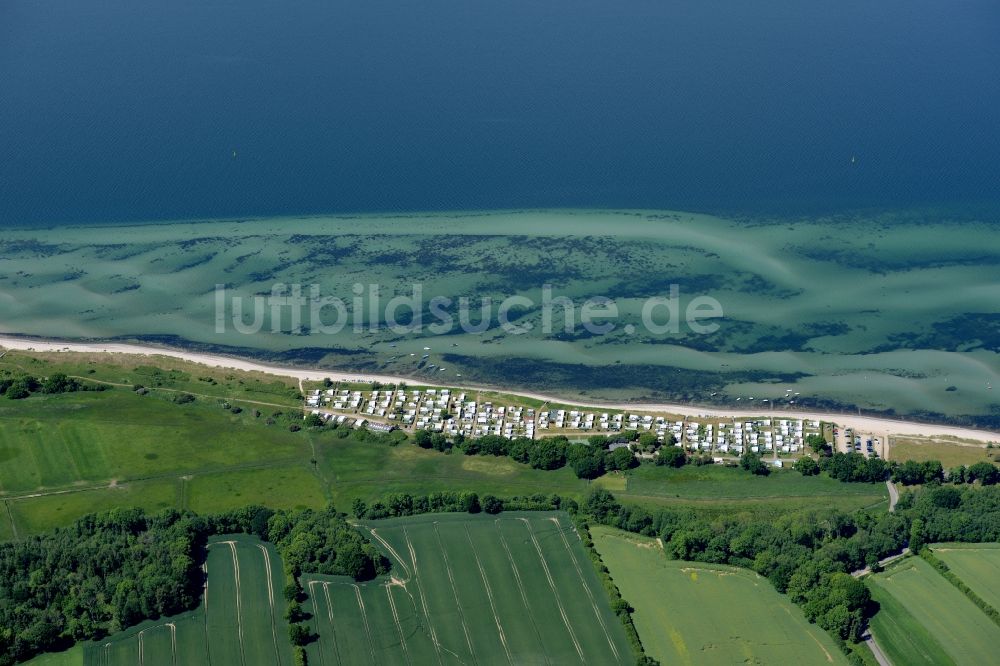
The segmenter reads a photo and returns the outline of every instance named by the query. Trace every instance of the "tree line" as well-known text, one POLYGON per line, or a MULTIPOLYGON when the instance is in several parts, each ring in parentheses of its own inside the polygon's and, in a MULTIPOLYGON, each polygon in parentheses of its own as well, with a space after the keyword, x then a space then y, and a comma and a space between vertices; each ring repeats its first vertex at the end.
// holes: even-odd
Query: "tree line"
POLYGON ((389 561, 331 506, 323 510, 280 511, 254 506, 205 517, 170 509, 150 516, 140 509, 118 509, 81 518, 68 527, 0 545, 0 666, 27 660, 36 654, 64 649, 78 641, 95 640, 143 621, 188 611, 198 605, 204 581, 200 565, 205 560, 207 539, 216 534, 247 533, 276 544, 291 581, 304 571, 349 576, 365 581, 389 570, 389 561))
POLYGON ((587 443, 570 443, 569 439, 562 435, 535 440, 524 437, 510 439, 497 435, 487 435, 476 438, 469 438, 460 434, 450 438, 440 433, 434 433, 424 430, 416 430, 413 435, 414 443, 422 448, 446 452, 457 450, 466 455, 478 455, 505 456, 540 470, 555 470, 569 465, 579 478, 593 479, 609 471, 630 469, 638 464, 632 450, 627 446, 618 447, 613 450, 604 448, 614 443, 632 441, 628 432, 613 438, 607 438, 599 435, 591 437, 587 443))
MULTIPOLYGON (((468 438, 460 434, 450 438, 441 433, 418 430, 413 433, 413 443, 422 448, 448 452, 456 450, 466 455, 506 456, 537 469, 551 470, 569 466, 580 479, 594 479, 610 471, 626 471, 640 464, 633 451, 655 451, 655 465, 675 466, 715 464, 710 455, 686 453, 682 447, 677 447, 672 433, 660 444, 652 433, 624 432, 607 436, 595 435, 588 438, 587 443, 571 442, 563 435, 534 440, 523 437, 511 439, 497 435, 468 438), (618 443, 628 443, 627 447, 607 448, 618 443)), ((989 462, 980 462, 968 467, 960 466, 945 472, 940 461, 887 461, 875 456, 870 457, 857 452, 836 453, 821 435, 809 435, 806 441, 818 457, 801 456, 791 467, 806 477, 826 472, 831 478, 850 483, 876 483, 890 480, 908 486, 939 482, 993 484, 1000 483, 1000 468, 989 462)), ((732 463, 752 474, 766 476, 772 469, 758 453, 748 451, 732 463)))
POLYGON ((3 370, 3 375, 0 375, 0 395, 4 395, 9 399, 18 400, 27 398, 36 393, 49 394, 55 394, 82 391, 105 391, 108 387, 103 384, 85 384, 62 373, 56 373, 48 377, 40 379, 31 375, 20 374, 15 375, 3 370))
POLYGON ((671 508, 654 511, 619 503, 608 490, 594 489, 580 508, 595 521, 633 532, 662 538, 668 558, 726 564, 748 568, 769 579, 776 589, 801 606, 807 618, 831 633, 851 655, 845 643, 859 641, 876 609, 864 584, 850 575, 853 570, 877 566, 878 560, 901 551, 906 545, 918 553, 926 543, 944 541, 975 542, 1000 540, 1000 487, 955 487, 934 484, 903 494, 893 514, 864 510, 851 514, 828 508, 814 508, 794 511, 771 520, 748 520, 740 515, 707 518, 690 508, 671 508))

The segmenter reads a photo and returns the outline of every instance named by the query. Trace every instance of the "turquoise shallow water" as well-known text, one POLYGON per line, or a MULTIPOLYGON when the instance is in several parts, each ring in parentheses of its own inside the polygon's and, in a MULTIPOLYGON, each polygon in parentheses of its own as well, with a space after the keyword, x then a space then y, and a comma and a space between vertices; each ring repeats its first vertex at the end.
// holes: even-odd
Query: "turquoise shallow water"
MULTIPOLYGON (((415 380, 469 382, 619 399, 651 399, 739 406, 768 398, 780 405, 875 412, 998 426, 1000 385, 1000 313, 997 306, 1000 241, 992 221, 942 221, 940 212, 823 219, 793 224, 754 224, 701 215, 651 211, 545 211, 389 217, 301 218, 8 231, 0 242, 0 332, 50 337, 143 340, 331 368, 351 368, 412 376, 415 380), (682 321, 677 330, 646 328, 641 311, 650 298, 669 296, 675 287, 681 312, 699 297, 712 297, 723 311, 716 330, 703 335, 682 321), (329 307, 314 321, 308 305, 299 309, 302 327, 295 331, 289 307, 274 311, 261 302, 259 326, 248 332, 256 311, 252 300, 294 283, 341 300, 351 325, 328 332, 340 316, 329 307), (542 288, 546 285, 580 309, 585 301, 601 295, 615 301, 614 329, 598 334, 579 325, 562 331, 563 309, 553 308, 554 327, 546 332, 542 288), (383 314, 391 298, 411 295, 415 285, 423 291, 417 309, 425 324, 416 332, 393 331, 383 314), (479 299, 494 299, 487 327, 462 331, 458 298, 472 299, 470 324, 479 324, 479 299), (440 321, 429 302, 437 295, 454 300, 442 311, 457 323, 444 334, 431 325, 440 321), (510 296, 531 300, 511 309, 509 319, 526 332, 504 330, 496 310, 510 296), (233 297, 245 304, 236 320, 233 297), (217 284, 227 289, 220 310, 217 284)), ((399 324, 413 324, 412 304, 395 310, 399 324)), ((664 325, 667 309, 659 309, 653 323, 664 325)))
POLYGON ((875 207, 892 210, 932 204, 961 209, 997 208, 1000 177, 1000 38, 1000 5, 993 0, 846 2, 687 0, 513 0, 501 3, 454 0, 278 3, 122 0, 100 2, 8 0, 0 11, 0 226, 372 211, 593 207, 654 208, 794 217, 875 207))

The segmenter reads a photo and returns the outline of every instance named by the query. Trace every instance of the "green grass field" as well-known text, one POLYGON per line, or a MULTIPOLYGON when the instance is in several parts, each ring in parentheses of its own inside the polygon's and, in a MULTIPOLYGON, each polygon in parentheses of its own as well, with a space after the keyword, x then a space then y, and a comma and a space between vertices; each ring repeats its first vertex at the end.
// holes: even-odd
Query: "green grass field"
POLYGON ((298 384, 292 377, 279 377, 256 372, 237 371, 197 364, 166 356, 140 358, 133 355, 94 353, 31 352, 11 350, 0 359, 0 368, 41 376, 61 372, 85 381, 128 387, 138 384, 167 395, 180 391, 254 405, 298 407, 302 401, 297 396, 298 384))
POLYGON ((281 592, 284 584, 281 561, 273 546, 244 535, 211 538, 206 568, 208 575, 205 595, 200 608, 179 616, 146 622, 100 642, 88 644, 84 647, 84 666, 156 666, 238 664, 249 666, 292 666, 292 654, 284 615, 285 602, 281 592))
POLYGON ((665 664, 843 664, 846 660, 826 631, 808 623, 800 610, 774 589, 768 581, 751 571, 727 566, 667 560, 657 540, 601 526, 592 526, 590 530, 596 546, 625 600, 634 607, 633 620, 647 654, 665 664))
POLYGON ((0 541, 8 540, 14 537, 12 521, 6 501, 0 503, 0 541))
POLYGON ((22 499, 10 499, 8 503, 19 535, 33 534, 66 525, 82 515, 109 510, 116 507, 127 506, 139 507, 152 512, 179 505, 180 482, 171 478, 121 484, 113 488, 107 487, 66 492, 22 499))
POLYGON ((677 469, 664 466, 642 465, 627 474, 624 490, 611 490, 623 500, 656 505, 666 505, 680 503, 692 504, 710 511, 714 509, 724 512, 743 510, 773 512, 777 513, 815 505, 820 498, 824 505, 848 511, 875 505, 888 499, 887 490, 883 484, 842 483, 822 474, 816 477, 805 477, 791 470, 777 470, 765 477, 750 475, 742 469, 715 465, 695 466, 690 465, 677 469))
MULTIPOLYGON (((122 388, 99 393, 87 392, 0 401, 0 499, 6 500, 18 537, 62 526, 85 514, 121 506, 137 506, 151 510, 172 507, 208 512, 218 511, 253 502, 265 502, 277 508, 318 507, 326 503, 324 483, 308 469, 315 433, 292 433, 279 424, 268 426, 248 410, 238 415, 220 408, 217 400, 202 399, 182 406, 156 396, 139 396, 122 388)), ((13 537, 6 507, 0 519, 0 540, 13 537)))
POLYGON ((241 396, 288 392, 287 384, 266 385, 252 374, 204 368, 185 363, 135 366, 126 356, 110 355, 103 365, 84 355, 52 353, 41 359, 12 352, 0 359, 8 367, 37 373, 61 371, 129 383, 151 377, 157 383, 219 392, 183 405, 173 404, 165 387, 143 397, 120 385, 108 391, 36 396, 18 401, 0 399, 0 498, 9 506, 0 517, 0 541, 67 525, 82 515, 119 506, 138 506, 151 510, 172 507, 210 513, 250 503, 262 503, 277 508, 319 507, 331 500, 344 509, 356 498, 370 502, 391 492, 473 491, 505 496, 552 492, 581 501, 593 484, 608 488, 622 499, 652 507, 682 503, 720 514, 739 512, 773 515, 815 504, 817 495, 827 504, 847 511, 885 501, 885 490, 878 486, 838 483, 824 477, 804 478, 791 471, 757 479, 740 470, 710 466, 675 470, 645 464, 626 476, 615 472, 593 482, 577 479, 569 468, 543 472, 505 458, 440 453, 411 446, 327 431, 288 432, 287 424, 265 425, 268 416, 287 407, 260 405, 260 418, 249 403, 239 415, 220 407, 222 402, 235 403, 241 396))
POLYGON ((872 631, 881 647, 895 664, 979 664, 994 663, 997 646, 1000 642, 1000 628, 995 624, 957 589, 920 558, 910 557, 867 579, 874 597, 883 606, 871 621, 872 631))
POLYGON ((309 577, 305 583, 310 596, 304 607, 313 614, 312 625, 321 638, 309 647, 309 663, 318 666, 341 664, 555 664, 587 662, 597 664, 633 663, 634 659, 620 623, 611 610, 606 595, 575 531, 562 513, 509 513, 498 515, 437 514, 368 523, 376 540, 394 561, 391 578, 359 585, 345 578, 309 577))
POLYGON ((992 462, 999 459, 1000 450, 986 448, 986 446, 979 442, 942 437, 893 437, 890 454, 890 458, 897 461, 914 460, 918 461, 939 460, 946 469, 960 465, 968 466, 979 462, 992 462))
POLYGON ((942 543, 932 545, 933 554, 942 561, 967 585, 981 598, 995 608, 1000 609, 1000 543, 942 543))
POLYGON ((251 469, 196 475, 185 482, 185 507, 199 513, 215 512, 253 504, 260 504, 289 508, 322 508, 327 502, 322 481, 306 467, 307 463, 303 461, 285 466, 251 469))
POLYGON ((585 495, 589 487, 587 482, 576 478, 568 467, 553 471, 536 470, 505 457, 465 456, 459 453, 446 454, 405 444, 390 447, 348 439, 329 438, 316 448, 319 467, 330 483, 332 497, 337 506, 347 507, 355 496, 369 502, 391 492, 425 493, 436 490, 474 490, 481 494, 490 493, 503 496, 543 493, 555 493, 579 499, 585 495))
POLYGON ((79 644, 64 652, 39 655, 30 661, 25 662, 25 666, 84 666, 84 646, 79 644))
POLYGON ((237 416, 220 408, 215 401, 202 401, 180 406, 153 396, 139 396, 125 389, 108 392, 35 396, 24 401, 0 401, 0 491, 10 494, 107 482, 227 468, 237 465, 305 457, 308 444, 303 437, 273 426, 268 429, 246 412, 237 416))

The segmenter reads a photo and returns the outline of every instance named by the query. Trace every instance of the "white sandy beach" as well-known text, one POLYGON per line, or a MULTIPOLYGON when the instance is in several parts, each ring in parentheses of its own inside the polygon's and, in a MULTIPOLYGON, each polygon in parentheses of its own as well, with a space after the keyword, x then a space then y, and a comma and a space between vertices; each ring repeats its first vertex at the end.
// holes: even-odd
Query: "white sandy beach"
MULTIPOLYGON (((930 437, 945 436, 984 442, 1000 442, 1000 432, 839 413, 782 410, 771 412, 764 410, 733 410, 663 403, 616 403, 590 402, 579 399, 502 388, 454 384, 435 384, 420 380, 419 385, 456 387, 496 391, 545 401, 570 404, 590 408, 625 409, 646 412, 657 412, 682 416, 733 417, 752 417, 769 416, 821 420, 834 420, 839 425, 861 431, 885 435, 930 437)), ((0 348, 46 352, 75 352, 123 354, 172 357, 213 367, 259 372, 306 381, 316 381, 329 378, 335 381, 394 383, 414 382, 413 378, 398 376, 274 366, 234 357, 208 354, 169 348, 117 343, 88 343, 34 340, 23 338, 0 336, 0 348)))

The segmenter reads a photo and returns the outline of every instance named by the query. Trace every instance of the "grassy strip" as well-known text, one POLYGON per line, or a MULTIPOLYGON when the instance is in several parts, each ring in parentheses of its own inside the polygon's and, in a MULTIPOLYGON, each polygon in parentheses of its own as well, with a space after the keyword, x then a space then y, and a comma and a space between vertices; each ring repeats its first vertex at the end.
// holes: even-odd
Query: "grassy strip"
POLYGON ((632 619, 633 608, 622 597, 619 589, 612 578, 609 570, 603 561, 600 554, 596 549, 587 522, 583 517, 576 515, 574 519, 575 525, 582 538, 583 543, 606 592, 611 598, 612 608, 623 624, 627 638, 636 658, 636 663, 640 666, 651 666, 661 663, 655 659, 647 655, 632 619))
POLYGON ((942 561, 932 554, 929 548, 922 548, 919 555, 938 571, 941 575, 958 589, 996 624, 1000 627, 1000 611, 983 599, 957 576, 950 569, 947 564, 942 561))

